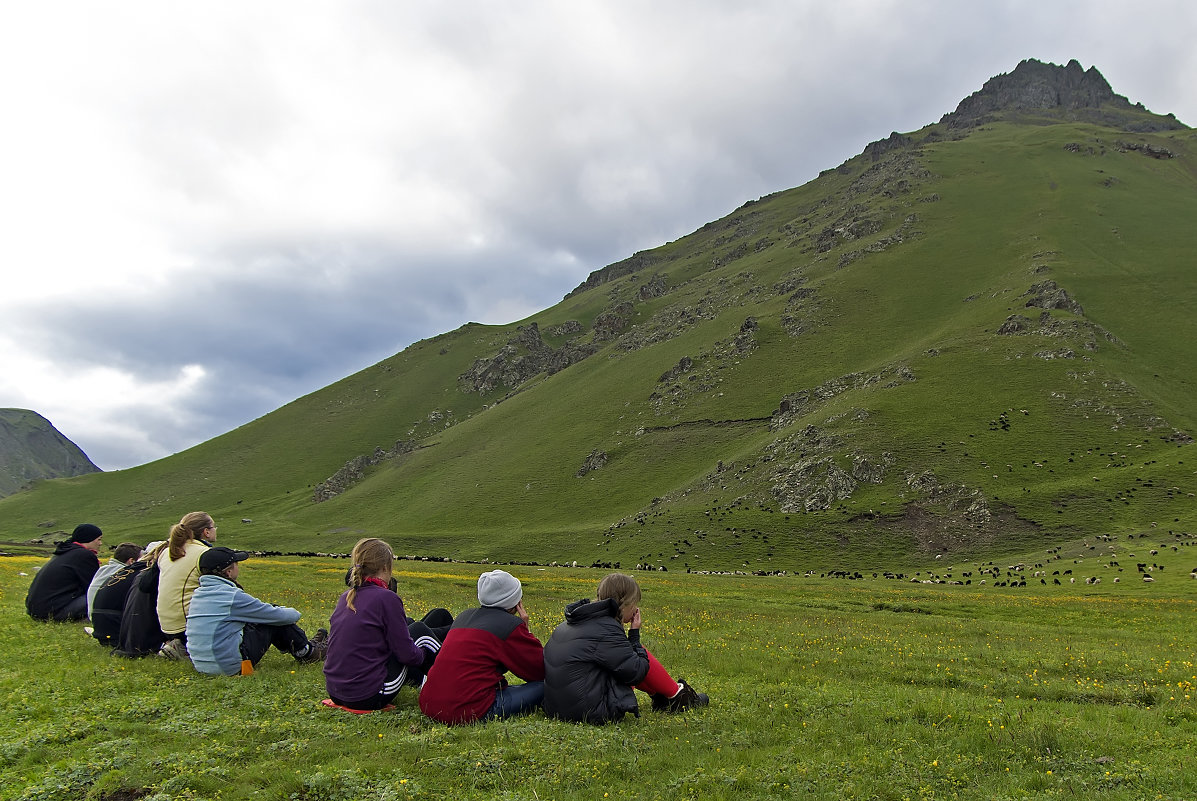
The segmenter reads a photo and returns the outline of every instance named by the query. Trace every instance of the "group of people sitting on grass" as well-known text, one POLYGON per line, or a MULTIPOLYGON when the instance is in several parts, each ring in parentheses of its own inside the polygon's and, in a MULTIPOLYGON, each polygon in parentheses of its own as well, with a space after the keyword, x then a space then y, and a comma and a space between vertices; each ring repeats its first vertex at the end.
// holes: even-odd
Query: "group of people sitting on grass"
POLYGON ((217 527, 207 513, 193 511, 172 527, 168 540, 145 547, 122 542, 107 566, 98 565, 103 532, 92 524, 80 525, 33 578, 25 604, 31 618, 61 621, 90 619, 89 633, 116 654, 132 657, 156 654, 173 659, 188 659, 203 674, 249 675, 272 645, 303 663, 322 662, 329 705, 360 713, 389 707, 404 686, 415 687, 423 714, 450 725, 505 718, 542 708, 552 718, 602 724, 640 713, 635 689, 647 694, 655 711, 677 712, 709 703, 708 696, 672 676, 641 644, 640 588, 633 577, 615 572, 600 580, 595 600, 581 599, 566 606, 564 618, 544 645, 529 631, 521 581, 499 568, 480 574, 477 586, 478 605, 454 617, 447 609, 432 609, 420 621, 408 618, 393 575, 394 552, 383 539, 361 539, 353 549, 344 592, 338 600, 327 630, 321 627, 309 638, 299 625, 300 611, 266 603, 250 595, 237 581, 247 552, 214 545, 217 527), (523 681, 509 684, 507 673, 523 681))
POLYGON ((214 545, 218 530, 210 515, 193 511, 171 527, 167 540, 149 543, 144 549, 134 543, 120 543, 107 564, 100 566, 98 554, 102 545, 102 529, 90 523, 78 526, 67 541, 58 543, 52 558, 35 574, 26 598, 27 612, 35 619, 60 621, 91 620, 86 631, 119 656, 139 657, 157 654, 170 659, 190 659, 199 671, 210 673, 235 673, 251 669, 273 644, 305 663, 322 660, 327 631, 310 639, 296 624, 301 614, 297 610, 266 604, 252 597, 236 582, 240 564, 249 554, 214 545))

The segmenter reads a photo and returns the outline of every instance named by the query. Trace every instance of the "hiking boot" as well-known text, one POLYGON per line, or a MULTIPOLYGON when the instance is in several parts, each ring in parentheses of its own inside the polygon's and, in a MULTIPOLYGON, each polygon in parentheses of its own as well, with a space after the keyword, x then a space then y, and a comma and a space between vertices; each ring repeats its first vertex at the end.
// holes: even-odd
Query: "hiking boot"
POLYGON ((174 661, 181 661, 189 659, 189 653, 185 644, 181 639, 170 639, 163 644, 158 652, 158 655, 167 659, 174 661))
POLYGON ((653 701, 652 706, 653 710, 673 713, 683 711, 690 708, 703 707, 709 704, 709 695, 695 691, 692 687, 682 680, 678 680, 679 690, 677 694, 672 697, 668 697, 662 694, 656 694, 652 696, 653 701))
POLYGON ((309 663, 323 661, 327 655, 328 643, 328 630, 320 627, 309 641, 308 652, 303 656, 296 657, 299 662, 304 664, 309 663))

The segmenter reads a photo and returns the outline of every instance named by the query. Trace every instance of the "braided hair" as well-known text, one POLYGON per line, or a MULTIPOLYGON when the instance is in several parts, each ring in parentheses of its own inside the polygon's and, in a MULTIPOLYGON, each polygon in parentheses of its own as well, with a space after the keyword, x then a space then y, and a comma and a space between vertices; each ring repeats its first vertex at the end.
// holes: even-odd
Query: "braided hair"
POLYGON ((376 538, 364 538, 355 545, 351 555, 352 565, 349 572, 348 583, 350 587, 346 599, 348 608, 356 612, 354 602, 358 589, 365 583, 367 579, 391 572, 394 557, 391 547, 383 540, 376 538))

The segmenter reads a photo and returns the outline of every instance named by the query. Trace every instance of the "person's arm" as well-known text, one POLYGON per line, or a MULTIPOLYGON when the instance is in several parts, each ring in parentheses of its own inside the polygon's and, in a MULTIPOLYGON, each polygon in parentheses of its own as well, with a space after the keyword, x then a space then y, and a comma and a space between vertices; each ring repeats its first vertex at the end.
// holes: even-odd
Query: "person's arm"
POLYGON ((99 568, 98 557, 88 552, 87 556, 76 558, 67 563, 67 567, 74 576, 78 587, 85 593, 99 568))
POLYGON ((135 587, 139 592, 156 596, 159 589, 160 569, 156 562, 139 572, 135 580, 135 587))
POLYGON ((401 598, 389 591, 380 588, 376 591, 371 589, 370 594, 381 596, 381 622, 388 648, 402 664, 413 666, 422 665, 425 659, 425 653, 413 640, 409 632, 405 610, 401 598))
MULTIPOLYGON (((640 643, 640 632, 639 625, 633 628, 625 635, 621 626, 617 623, 604 632, 596 650, 596 661, 612 673, 617 680, 624 684, 635 685, 642 681, 647 674, 650 666, 645 649, 640 643)), ((639 613, 637 612, 634 623, 639 623, 639 613)))
POLYGON ((526 681, 542 681, 545 677, 543 647, 539 640, 528 630, 525 617, 521 617, 522 623, 514 629, 504 642, 504 667, 514 675, 526 681))
POLYGON ((238 589, 234 594, 229 613, 229 619, 247 623, 259 623, 271 625, 283 625, 295 623, 300 619, 301 613, 297 610, 289 607, 277 606, 263 602, 244 591, 238 589))

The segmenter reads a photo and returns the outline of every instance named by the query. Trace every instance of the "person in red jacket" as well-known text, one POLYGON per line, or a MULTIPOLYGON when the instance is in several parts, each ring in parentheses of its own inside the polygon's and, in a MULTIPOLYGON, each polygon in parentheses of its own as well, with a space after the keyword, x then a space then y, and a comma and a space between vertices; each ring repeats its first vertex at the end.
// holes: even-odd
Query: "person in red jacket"
POLYGON ((522 603, 522 586, 518 579, 503 570, 493 570, 480 575, 478 582, 479 607, 462 612, 454 622, 419 694, 420 709, 429 717, 447 724, 471 723, 483 719, 500 719, 526 713, 540 706, 544 692, 543 644, 527 629, 529 617, 522 603), (524 680, 524 684, 510 685, 504 675, 509 672, 524 680))

